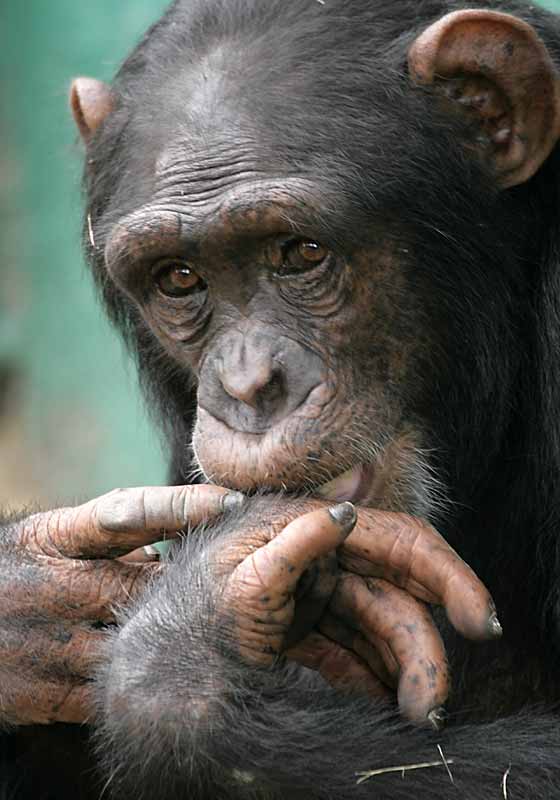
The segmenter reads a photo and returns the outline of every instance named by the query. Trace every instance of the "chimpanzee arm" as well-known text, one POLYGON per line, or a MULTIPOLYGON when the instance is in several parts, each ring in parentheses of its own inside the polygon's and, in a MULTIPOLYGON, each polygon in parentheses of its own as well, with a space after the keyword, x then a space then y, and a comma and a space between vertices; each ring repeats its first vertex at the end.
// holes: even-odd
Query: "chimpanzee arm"
POLYGON ((206 537, 189 536, 175 562, 110 642, 107 664, 100 679, 101 724, 98 737, 117 797, 174 799, 178 797, 211 798, 313 798, 403 800, 416 791, 418 797, 442 800, 449 798, 451 769, 457 797, 485 800, 499 791, 510 764, 515 766, 517 797, 540 798, 560 779, 558 752, 560 736, 554 719, 522 717, 475 728, 455 728, 442 735, 402 722, 390 708, 363 697, 338 692, 275 656, 293 617, 297 579, 314 558, 341 543, 348 531, 316 514, 296 531, 297 537, 286 536, 290 525, 270 544, 248 543, 250 555, 233 571, 234 581, 224 576, 238 546, 233 525, 215 530, 206 537), (379 770, 369 781, 358 784, 358 773, 379 770), (441 754, 451 761, 446 768, 441 754))
POLYGON ((39 513, 0 516, 0 732, 0 793, 0 797, 28 798, 51 797, 84 800, 99 796, 91 779, 92 765, 86 743, 87 729, 51 723, 88 721, 92 713, 90 688, 99 646, 104 639, 100 629, 114 621, 114 609, 131 601, 160 570, 142 546, 161 538, 163 527, 171 537, 176 529, 222 512, 227 491, 214 487, 188 487, 117 490, 81 506, 39 513), (117 557, 135 549, 133 564, 117 557))
MULTIPOLYGON (((145 487, 140 489, 118 490, 78 507, 60 509, 5 521, 0 529, 0 727, 58 722, 83 722, 90 715, 89 688, 97 650, 102 640, 99 628, 114 621, 114 606, 125 603, 142 588, 154 573, 154 564, 128 564, 118 560, 120 556, 162 537, 162 529, 172 532, 222 512, 227 491, 216 487, 145 487)), ((233 501, 243 498, 233 493, 233 501)))

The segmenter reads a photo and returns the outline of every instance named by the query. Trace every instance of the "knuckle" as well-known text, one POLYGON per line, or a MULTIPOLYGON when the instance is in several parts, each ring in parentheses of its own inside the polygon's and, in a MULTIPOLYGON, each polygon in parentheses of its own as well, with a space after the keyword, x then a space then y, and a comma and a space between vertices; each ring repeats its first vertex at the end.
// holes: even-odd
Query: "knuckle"
POLYGON ((411 574, 416 554, 421 549, 424 537, 424 532, 418 520, 407 515, 403 514, 396 514, 392 526, 393 541, 388 556, 388 562, 393 568, 403 571, 405 580, 409 581, 411 574))
POLYGON ((270 588, 271 581, 267 579, 271 557, 270 554, 263 549, 262 551, 253 552, 250 556, 247 563, 247 568, 242 571, 241 575, 240 588, 244 589, 250 593, 264 591, 270 588))
MULTIPOLYGON (((54 558, 60 558, 60 549, 57 543, 61 540, 64 530, 64 510, 55 510, 34 515, 26 520, 22 530, 21 543, 28 549, 39 555, 54 558)), ((71 530, 66 532, 67 536, 71 534, 71 530)))
POLYGON ((404 546, 410 547, 412 542, 416 540, 419 532, 418 524, 417 520, 405 514, 397 514, 394 522, 393 529, 396 544, 404 546))
POLYGON ((173 496, 174 510, 176 519, 181 521, 185 525, 192 519, 200 519, 214 516, 218 510, 222 510, 223 494, 215 487, 208 485, 186 485, 175 489, 173 496))
POLYGON ((27 549, 32 550, 36 549, 39 529, 45 518, 45 514, 35 514, 22 521, 21 525, 17 529, 17 534, 15 538, 15 543, 27 549))
POLYGON ((97 525, 102 529, 113 532, 120 532, 135 528, 143 527, 143 521, 145 520, 144 493, 141 489, 140 493, 129 489, 118 489, 100 498, 96 503, 95 514, 97 525))
POLYGON ((172 493, 170 503, 170 507, 171 514, 174 519, 187 521, 189 514, 193 514, 196 510, 200 501, 199 493, 196 492, 192 486, 182 486, 172 493))

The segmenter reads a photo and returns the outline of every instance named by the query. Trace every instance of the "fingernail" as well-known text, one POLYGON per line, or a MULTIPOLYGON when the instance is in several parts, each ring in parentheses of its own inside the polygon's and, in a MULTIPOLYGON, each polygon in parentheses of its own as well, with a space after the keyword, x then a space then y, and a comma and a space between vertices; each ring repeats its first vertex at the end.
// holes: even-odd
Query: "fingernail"
POLYGON ((246 501, 246 496, 239 492, 232 492, 225 495, 222 500, 222 509, 227 512, 242 508, 246 501))
POLYGON ((160 552, 156 546, 150 545, 146 545, 143 549, 146 556, 151 560, 158 560, 159 562, 161 556, 160 552))
POLYGON ((347 527, 354 524, 356 520, 356 511, 354 505, 348 501, 329 508, 329 513, 333 520, 343 527, 347 527))
POLYGON ((436 731, 440 731, 445 725, 447 715, 445 709, 442 707, 438 707, 430 712, 427 716, 428 721, 436 731))
POLYGON ((488 623, 488 628, 492 636, 497 638, 503 636, 503 630, 496 613, 494 611, 489 618, 488 623))

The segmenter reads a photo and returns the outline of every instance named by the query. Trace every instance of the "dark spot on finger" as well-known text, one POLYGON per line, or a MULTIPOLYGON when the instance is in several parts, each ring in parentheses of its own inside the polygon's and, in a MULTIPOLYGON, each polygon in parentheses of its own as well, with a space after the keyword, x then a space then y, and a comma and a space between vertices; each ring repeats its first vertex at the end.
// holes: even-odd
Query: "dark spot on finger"
POLYGON ((379 583, 375 579, 371 579, 366 581, 369 592, 373 595, 380 597, 384 596, 385 591, 379 583))
POLYGON ((434 664, 431 664, 426 667, 426 673, 428 680, 428 685, 431 690, 436 689, 436 681, 438 670, 434 664))
POLYGON ((408 633, 413 636, 416 634, 417 630, 417 625, 414 623, 411 623, 403 625, 408 633))

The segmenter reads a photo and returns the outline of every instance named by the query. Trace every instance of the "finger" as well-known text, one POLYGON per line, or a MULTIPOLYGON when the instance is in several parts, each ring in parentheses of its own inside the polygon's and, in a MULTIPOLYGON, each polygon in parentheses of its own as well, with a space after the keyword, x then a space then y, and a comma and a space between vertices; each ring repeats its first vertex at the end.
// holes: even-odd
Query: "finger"
POLYGON ((323 508, 303 515, 290 522, 277 536, 264 546, 258 549, 242 562, 236 570, 236 575, 244 589, 245 596, 250 600, 252 595, 259 598, 263 594, 275 598, 281 595, 291 595, 296 589, 298 581, 313 561, 338 548, 349 534, 356 522, 356 513, 352 503, 344 503, 329 509, 323 508))
POLYGON ((367 665, 356 654, 317 632, 312 632, 301 642, 287 651, 286 655, 289 659, 317 672, 332 686, 341 690, 367 694, 372 697, 379 698, 387 698, 392 695, 387 688, 370 670, 367 665))
POLYGON ((334 551, 315 560, 309 569, 304 572, 299 582, 295 593, 296 605, 296 612, 294 620, 288 632, 284 646, 289 647, 305 638, 312 630, 317 622, 322 616, 336 585, 338 572, 338 562, 334 551))
POLYGON ((332 641, 337 643, 347 650, 353 651, 366 663, 369 669, 385 686, 396 690, 398 681, 394 673, 390 673, 378 649, 359 632, 349 626, 330 612, 326 612, 321 619, 318 628, 321 633, 332 641))
POLYGON ((148 588, 164 568, 157 563, 143 565, 125 564, 118 562, 105 562, 101 584, 97 585, 97 597, 90 610, 88 618, 102 621, 108 623, 114 623, 120 610, 131 605, 148 588))
POLYGON ((405 515, 386 512, 365 512, 360 518, 360 523, 345 543, 340 555, 340 562, 349 571, 383 578, 405 589, 417 598, 444 606, 450 621, 457 630, 468 638, 478 640, 491 639, 501 635, 501 628, 496 615, 495 605, 488 591, 472 570, 458 555, 435 529, 421 520, 405 515))
POLYGON ((44 588, 44 597, 38 598, 38 602, 42 602, 44 608, 49 608, 52 615, 64 619, 99 621, 108 624, 114 623, 119 610, 130 605, 150 584, 163 569, 157 562, 149 564, 129 564, 118 561, 92 561, 76 564, 76 569, 61 571, 61 590, 53 597, 52 584, 47 583, 44 588))
POLYGON ((65 509, 52 513, 62 515, 55 528, 51 525, 50 544, 54 542, 59 555, 71 558, 92 558, 117 557, 140 547, 159 541, 169 532, 176 532, 188 527, 195 526, 243 504, 244 495, 219 487, 209 485, 172 487, 148 487, 133 489, 116 490, 75 509, 65 509))
POLYGON ((19 656, 20 665, 32 673, 37 681, 46 684, 52 679, 77 681, 93 679, 95 671, 101 663, 105 646, 107 642, 107 634, 86 623, 74 624, 58 620, 52 623, 43 631, 37 632, 37 638, 30 642, 24 655, 19 656))
POLYGON ((62 665, 73 679, 92 680, 103 659, 104 650, 108 639, 107 634, 86 624, 75 625, 70 629, 68 641, 64 645, 64 650, 59 650, 60 654, 56 656, 60 666, 62 665))
POLYGON ((66 723, 81 724, 93 719, 95 707, 93 685, 91 681, 66 679, 56 680, 47 676, 38 683, 32 675, 26 673, 24 676, 10 677, 10 685, 13 690, 10 706, 15 710, 11 714, 17 726, 38 725, 49 725, 55 723, 66 723))
POLYGON ((82 724, 90 722, 95 718, 95 694, 92 682, 87 681, 82 683, 70 685, 62 695, 61 700, 54 705, 52 713, 53 721, 69 724, 82 724))
POLYGON ((401 712, 410 719, 417 722, 424 722, 438 714, 447 697, 449 689, 449 678, 445 650, 439 634, 427 609, 404 591, 381 579, 364 579, 347 573, 340 580, 330 605, 336 615, 357 628, 380 651, 388 671, 398 677, 398 699, 401 712))
POLYGON ((119 562, 128 563, 142 564, 159 562, 161 558, 161 554, 157 547, 153 545, 146 545, 145 547, 139 548, 128 554, 119 558, 119 562))

